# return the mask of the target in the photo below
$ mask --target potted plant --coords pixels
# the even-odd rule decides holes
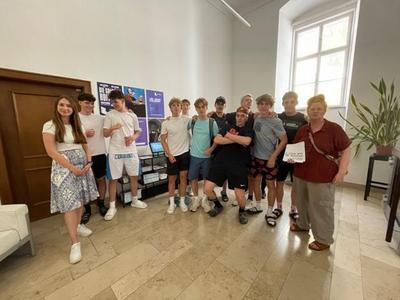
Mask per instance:
[[[400,104],[398,99],[395,95],[395,89],[393,81],[388,91],[383,77],[379,82],[378,86],[370,81],[372,88],[378,93],[378,111],[373,111],[373,109],[355,99],[354,95],[351,95],[351,105],[355,114],[361,122],[359,126],[345,118],[339,113],[340,117],[346,122],[355,133],[352,137],[353,142],[357,140],[355,156],[359,153],[361,144],[366,143],[368,144],[367,150],[376,145],[376,155],[391,155],[394,147],[399,139],[400,137]]]

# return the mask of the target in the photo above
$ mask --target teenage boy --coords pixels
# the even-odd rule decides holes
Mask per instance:
[[[214,120],[207,117],[207,110],[208,104],[207,100],[203,98],[200,98],[195,101],[194,105],[198,116],[196,120],[190,120],[188,128],[192,133],[190,152],[190,163],[188,177],[190,181],[192,189],[194,195],[192,199],[191,211],[195,213],[200,205],[200,203],[205,212],[209,212],[211,208],[206,197],[202,197],[201,203],[198,196],[198,180],[201,174],[203,179],[205,179],[209,170],[211,159],[211,154],[217,146],[213,141],[213,138],[218,134],[218,125]]]
[[[267,199],[268,197],[268,209],[265,216],[267,224],[272,227],[276,225],[276,217],[273,211],[276,189],[275,183],[278,171],[276,161],[278,156],[285,147],[287,143],[287,137],[281,120],[277,118],[270,118],[270,110],[274,104],[273,98],[269,94],[265,94],[258,97],[256,101],[259,114],[257,116],[254,121],[254,134],[255,132],[254,143],[251,151],[252,153],[250,172],[250,184],[254,191],[256,201],[248,211],[251,213],[257,213],[262,212],[261,205],[261,182],[263,174],[266,177],[268,190]]]
[[[216,122],[218,126],[219,130],[220,130],[225,127],[226,117],[226,115],[224,111],[226,107],[226,99],[222,96],[220,96],[216,98],[214,106],[216,111],[208,113],[208,117],[213,118]],[[229,199],[226,192],[227,188],[227,181],[225,181],[222,187],[221,194],[221,200],[225,202],[227,202]]]
[[[116,189],[117,179],[121,178],[123,173],[124,167],[130,179],[130,183],[132,199],[131,207],[146,208],[147,204],[139,200],[137,196],[137,184],[139,169],[139,161],[135,141],[139,137],[141,130],[139,125],[137,116],[132,112],[128,111],[125,105],[125,101],[124,94],[119,90],[112,90],[108,96],[114,109],[108,112],[105,118],[103,132],[105,137],[110,137],[107,176],[110,180],[109,185],[110,207],[105,217],[105,220],[112,220],[117,211],[115,203],[116,197]]]
[[[97,199],[97,203],[100,214],[104,217],[107,212],[104,202],[106,191],[106,182],[105,178],[106,174],[106,151],[105,140],[103,134],[104,117],[93,113],[94,102],[96,101],[95,97],[91,94],[87,93],[83,93],[78,96],[78,100],[80,108],[79,116],[82,124],[85,130],[85,134],[87,138],[88,146],[92,153],[92,169],[97,185],[99,194],[99,198]],[[91,208],[90,203],[84,206],[85,210],[80,221],[84,224],[88,222],[91,215]]]
[[[248,183],[248,167],[250,155],[249,146],[252,140],[253,134],[253,129],[245,125],[248,118],[248,111],[245,107],[240,107],[236,110],[235,117],[236,121],[234,125],[227,123],[214,140],[219,145],[214,158],[204,186],[204,190],[209,200],[214,202],[215,206],[209,213],[212,218],[222,212],[223,208],[214,191],[215,185],[222,186],[227,179],[230,189],[234,189],[235,195],[239,205],[239,223],[244,224],[248,223],[248,218],[245,209],[246,202],[245,193]]]
[[[241,99],[241,103],[240,101],[241,107],[242,107],[248,110],[248,115],[247,120],[245,125],[251,128],[253,128],[254,118],[254,114],[255,113],[251,112],[251,108],[253,100],[253,96],[250,94],[245,94]],[[232,125],[236,125],[236,120],[235,118],[236,112],[234,112],[226,114],[226,121]]]
[[[171,111],[172,117],[169,118],[162,123],[161,132],[161,140],[167,159],[168,188],[169,196],[169,206],[167,210],[168,215],[174,213],[176,207],[174,199],[175,191],[175,185],[178,174],[179,176],[179,193],[180,199],[179,206],[182,212],[186,212],[188,208],[185,203],[185,196],[187,184],[187,175],[190,161],[189,146],[189,137],[188,126],[190,119],[182,116],[180,116],[181,112],[181,100],[178,98],[172,98],[169,103],[169,107]]]
[[[190,110],[190,106],[191,104],[189,100],[187,99],[183,99],[181,103],[182,116],[189,118],[190,118],[189,114]]]
[[[278,114],[278,118],[281,119],[288,138],[288,144],[294,143],[293,141],[299,128],[307,123],[307,121],[304,114],[296,111],[296,106],[298,103],[298,95],[294,92],[290,91],[290,92],[285,93],[282,99],[282,104],[284,108],[284,112]],[[283,157],[285,150],[284,148],[277,160],[278,167],[278,171],[276,187],[276,194],[277,208],[273,210],[278,219],[283,214],[282,206],[282,202],[284,194],[284,183],[289,173],[292,182],[293,180],[293,164],[288,163],[283,161]],[[292,186],[291,193],[291,208],[288,215],[295,221],[298,217],[295,194]]]

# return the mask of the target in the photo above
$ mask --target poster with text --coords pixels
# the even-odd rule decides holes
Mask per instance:
[[[146,97],[147,109],[148,117],[151,118],[164,118],[164,97],[163,92],[151,90],[146,90]]]
[[[149,143],[156,142],[158,142],[160,139],[161,129],[161,125],[164,120],[165,119],[149,119],[148,122],[148,129]]]
[[[141,127],[141,133],[137,140],[136,141],[136,145],[139,146],[143,146],[148,144],[147,140],[148,136],[147,129],[147,119],[145,118],[138,118],[139,124],[140,129]]]
[[[125,86],[124,87],[123,91],[126,97],[126,106],[127,108],[132,110],[139,118],[145,118],[146,116],[145,94],[145,90],[140,88]]]
[[[100,114],[105,115],[112,107],[110,101],[108,97],[109,92],[115,89],[118,89],[122,91],[122,86],[113,84],[105,83],[98,82],[97,85],[98,94],[99,106]]]

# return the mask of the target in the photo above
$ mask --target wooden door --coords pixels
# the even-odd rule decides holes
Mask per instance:
[[[74,99],[83,91],[90,91],[90,83],[85,81],[5,70],[0,70],[0,131],[2,151],[0,151],[0,156],[3,152],[5,164],[5,171],[0,168],[0,172],[6,172],[6,183],[0,182],[0,190],[3,203],[23,203],[28,204],[31,220],[36,220],[50,216],[50,176],[51,160],[46,153],[42,141],[42,127],[44,123],[52,118],[55,100],[61,95],[69,96]],[[7,74],[2,77],[2,72]]]

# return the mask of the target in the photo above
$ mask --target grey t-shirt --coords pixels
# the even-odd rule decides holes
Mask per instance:
[[[284,129],[282,121],[278,118],[258,117],[254,121],[254,127],[255,137],[253,141],[254,143],[253,147],[251,152],[253,156],[259,159],[268,160],[275,149],[279,141],[279,136],[286,133]]]

